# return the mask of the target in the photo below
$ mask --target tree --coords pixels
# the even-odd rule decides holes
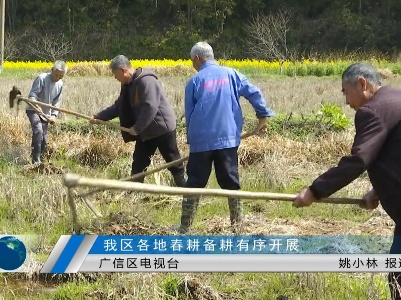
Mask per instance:
[[[12,34],[8,32],[5,36],[4,53],[4,59],[7,61],[17,59],[20,57],[23,46],[21,42],[23,40],[24,36],[22,35]]]
[[[71,41],[66,38],[63,34],[56,35],[52,34],[46,34],[41,36],[35,36],[31,42],[28,46],[31,51],[31,53],[41,59],[50,61],[54,61],[58,59],[63,59],[65,56],[73,51],[73,45]]]
[[[296,50],[289,47],[288,42],[288,34],[290,30],[289,24],[291,19],[291,14],[287,11],[279,11],[278,13],[265,16],[259,14],[253,17],[251,21],[245,27],[249,37],[246,42],[248,47],[248,53],[255,58],[267,60],[275,60],[280,62],[280,74],[282,70],[282,64],[287,60],[293,60],[296,54]]]

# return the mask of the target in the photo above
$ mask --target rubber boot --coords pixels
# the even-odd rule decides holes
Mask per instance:
[[[183,200],[182,205],[182,209],[181,224],[179,228],[179,233],[184,234],[188,232],[190,227],[192,224],[198,207],[199,201],[199,197],[184,197]]]
[[[34,146],[32,146],[31,154],[31,158],[32,164],[40,164],[41,162],[41,149],[36,145]]]
[[[241,233],[243,220],[242,221],[243,209],[243,204],[241,199],[234,197],[230,197],[229,199],[228,197],[228,202],[230,214],[230,218],[232,230],[234,234],[236,234]]]

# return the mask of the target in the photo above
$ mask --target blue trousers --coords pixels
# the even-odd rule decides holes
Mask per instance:
[[[41,118],[35,111],[27,110],[26,109],[26,113],[29,119],[31,125],[32,131],[31,154],[32,163],[41,163],[41,157],[44,153],[46,149],[47,143],[47,139],[48,123]]]

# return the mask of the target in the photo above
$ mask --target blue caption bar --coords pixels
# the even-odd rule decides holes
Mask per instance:
[[[146,236],[98,236],[94,244],[88,254],[328,254],[347,253],[351,254],[364,253],[387,253],[392,241],[392,237],[382,236]]]

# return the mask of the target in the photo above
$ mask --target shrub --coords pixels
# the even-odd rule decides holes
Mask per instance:
[[[322,121],[327,125],[328,125],[331,130],[333,130],[337,131],[346,129],[351,123],[350,121],[345,115],[341,109],[337,104],[331,103],[325,102],[327,103],[322,104],[321,108],[317,113],[318,116],[321,117]]]
[[[349,119],[348,119],[337,104],[325,103],[316,114],[307,115],[291,113],[287,114],[278,114],[269,121],[267,131],[268,134],[276,134],[293,139],[300,140],[304,140],[310,136],[320,136],[335,131],[341,131],[346,129],[351,123]],[[253,118],[244,122],[245,126],[244,131],[252,131],[256,126],[256,120]]]

